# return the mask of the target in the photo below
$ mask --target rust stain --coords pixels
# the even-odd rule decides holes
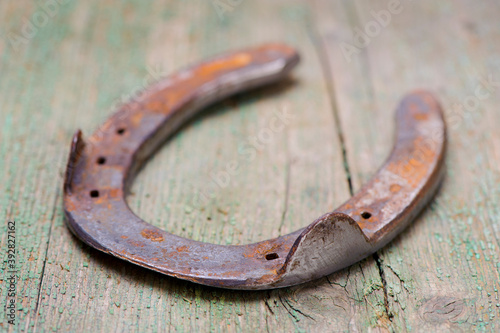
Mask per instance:
[[[145,238],[150,240],[153,242],[160,242],[164,241],[164,237],[163,236],[160,232],[150,229],[145,229],[141,231],[141,235]]]
[[[423,120],[427,120],[429,116],[428,114],[424,113],[417,113],[413,115],[414,119],[421,121]]]
[[[155,100],[149,101],[146,106],[146,108],[150,111],[160,113],[168,113],[168,107],[163,101],[156,99]]]
[[[393,184],[390,186],[390,190],[392,193],[396,193],[400,191],[401,190],[401,186],[398,184]]]
[[[179,246],[181,247],[177,247],[176,250],[179,252],[188,252],[189,248],[186,246]]]
[[[214,61],[205,64],[200,67],[195,75],[207,76],[211,76],[220,71],[226,71],[234,69],[238,67],[242,67],[248,65],[252,60],[252,56],[247,53],[242,53],[234,55],[230,58],[227,58]]]
[[[140,125],[142,120],[144,116],[144,113],[140,112],[135,112],[131,117],[131,122],[134,127],[138,127]]]
[[[65,198],[64,203],[66,211],[70,212],[75,210],[77,207],[71,198]]]
[[[120,199],[122,195],[122,191],[119,189],[114,188],[116,189],[110,189],[108,193],[109,193],[109,197],[112,198],[116,198],[120,197]]]
[[[392,172],[404,178],[411,187],[414,188],[418,187],[426,177],[429,171],[429,167],[436,158],[436,151],[427,145],[422,137],[417,137],[413,143],[412,150],[409,156],[402,156],[388,165],[388,169]]]

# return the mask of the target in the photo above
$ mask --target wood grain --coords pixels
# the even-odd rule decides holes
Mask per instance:
[[[498,191],[499,187],[498,144],[500,137],[495,129],[500,119],[495,107],[500,96],[499,87],[486,90],[482,83],[491,76],[495,82],[499,79],[498,59],[493,56],[499,48],[491,44],[498,36],[498,31],[489,28],[489,19],[498,14],[499,6],[493,3],[478,5],[465,1],[459,4],[414,3],[401,1],[401,12],[392,16],[390,23],[371,39],[369,45],[347,61],[338,46],[345,38],[340,31],[331,29],[326,14],[321,25],[328,56],[332,65],[331,76],[335,86],[342,127],[348,129],[345,141],[351,175],[354,188],[358,188],[373,172],[372,166],[380,163],[388,152],[394,132],[385,124],[392,122],[396,98],[410,90],[422,88],[434,91],[439,97],[446,112],[449,129],[449,145],[447,163],[447,177],[438,197],[413,225],[379,254],[388,296],[388,310],[395,331],[498,331],[499,241]],[[352,27],[363,28],[375,20],[373,13],[388,9],[387,2],[379,1],[370,3],[360,1],[338,7],[322,2],[317,13],[328,13],[334,10],[343,10]],[[478,88],[481,96],[488,95],[480,99],[474,98]]]
[[[500,86],[490,86],[491,92],[470,112],[455,105],[466,105],[484,80],[500,81],[498,3],[401,1],[401,11],[349,60],[342,53],[341,43],[353,43],[353,33],[375,19],[373,12],[388,10],[389,2],[267,1],[200,1],[114,2],[108,1],[62,2],[43,26],[37,19],[44,3],[0,2],[0,120],[0,213],[3,221],[17,220],[19,276],[17,326],[7,325],[4,306],[0,308],[2,331],[82,331],[86,332],[133,331],[418,331],[497,331],[499,326],[500,155],[499,112]],[[137,177],[128,200],[133,210],[147,221],[177,235],[219,244],[244,244],[284,234],[310,223],[313,219],[341,204],[377,170],[393,144],[393,111],[402,95],[415,88],[432,89],[443,103],[450,126],[447,178],[437,198],[406,232],[372,258],[323,279],[296,287],[260,292],[237,292],[205,287],[170,278],[107,256],[80,243],[65,227],[60,199],[65,161],[72,133],[79,127],[88,135],[121,103],[138,95],[148,84],[188,64],[223,51],[274,40],[288,43],[300,49],[303,62],[288,82],[238,96],[213,106],[185,127],[156,154]],[[284,128],[256,148],[251,144],[277,113],[286,111],[293,116]],[[39,26],[26,43],[12,44],[12,33],[22,36],[25,24],[32,21]],[[232,160],[239,164],[238,172],[220,186],[215,180]],[[6,299],[5,262],[0,287],[2,302]],[[6,233],[1,233],[1,247],[6,248]]]

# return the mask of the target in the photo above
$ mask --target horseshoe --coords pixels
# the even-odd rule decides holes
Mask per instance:
[[[182,70],[160,81],[147,90],[138,98],[119,108],[92,136],[84,141],[80,130],[73,136],[64,183],[64,207],[67,225],[75,235],[90,246],[114,256],[167,275],[210,286],[234,289],[267,289],[290,286],[320,278],[355,263],[382,248],[407,226],[430,200],[436,191],[444,174],[444,159],[446,143],[446,128],[441,109],[436,99],[428,92],[418,90],[404,97],[396,111],[397,134],[395,146],[384,165],[353,197],[336,209],[323,215],[304,228],[284,236],[252,244],[224,246],[190,240],[171,234],[145,222],[131,211],[126,202],[125,196],[133,177],[147,158],[170,136],[198,111],[210,104],[236,93],[283,79],[299,61],[298,53],[287,45],[267,44],[262,46],[226,54]]]

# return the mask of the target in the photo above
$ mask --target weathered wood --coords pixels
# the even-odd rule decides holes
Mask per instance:
[[[465,1],[461,3],[442,3],[402,1],[387,25],[371,38],[368,46],[352,56],[350,62],[343,55],[338,45],[352,37],[329,27],[329,13],[340,8],[324,2],[318,12],[324,14],[321,26],[332,70],[331,76],[335,86],[342,127],[345,131],[346,148],[353,185],[356,189],[372,174],[374,165],[378,165],[388,152],[393,133],[386,124],[392,122],[393,112],[398,97],[410,90],[422,88],[432,90],[439,96],[446,111],[449,128],[449,150],[447,162],[447,178],[437,198],[411,227],[380,253],[380,261],[387,287],[388,309],[394,329],[398,331],[463,331],[476,330],[499,331],[499,229],[498,200],[500,175],[498,148],[500,137],[496,128],[500,122],[500,115],[496,110],[500,96],[499,85],[486,90],[483,84],[489,78],[499,82],[498,57],[498,30],[493,27],[492,18],[498,16],[500,7],[492,2],[478,4]],[[375,21],[374,14],[390,8],[385,1],[358,2],[341,5],[353,28],[364,28]],[[467,106],[478,93],[485,98],[477,99],[477,109]]]
[[[22,36],[22,27],[44,9],[34,3],[0,2],[0,71],[1,129],[0,152],[1,219],[17,221],[19,283],[17,327],[8,326],[2,306],[0,327],[14,331],[271,331],[359,331],[376,330],[415,331],[498,330],[499,304],[500,136],[497,130],[500,116],[496,109],[500,97],[499,86],[481,101],[476,112],[457,113],[454,104],[463,104],[490,75],[498,82],[498,3],[401,1],[402,12],[392,15],[389,23],[347,62],[340,47],[342,42],[353,44],[353,32],[374,20],[371,11],[387,10],[389,2],[221,1],[192,1],[124,2],[99,1],[71,2],[57,6],[55,14],[24,43],[12,45],[12,33]],[[302,53],[302,63],[289,82],[238,96],[209,109],[166,143],[135,180],[128,203],[141,218],[180,236],[221,244],[242,244],[274,237],[309,224],[314,218],[344,202],[350,195],[349,180],[355,190],[376,171],[392,147],[393,111],[401,96],[413,88],[434,89],[447,111],[450,124],[447,179],[435,202],[396,240],[377,255],[325,279],[292,288],[259,292],[236,292],[204,287],[154,273],[95,251],[74,238],[64,224],[60,198],[64,165],[72,133],[79,127],[88,135],[111,113],[115,104],[133,97],[149,83],[185,65],[226,50],[273,40],[294,44]],[[287,110],[294,118],[257,151],[250,148],[251,138],[267,127],[275,113]],[[221,173],[230,160],[241,165],[226,187],[218,185],[211,175]],[[0,286],[2,302],[6,299],[5,265]],[[3,232],[0,245],[5,250],[7,242]],[[256,151],[254,158],[241,151]]]

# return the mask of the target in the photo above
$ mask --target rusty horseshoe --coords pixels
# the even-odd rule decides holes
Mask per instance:
[[[411,222],[436,192],[444,173],[444,159],[446,144],[446,128],[441,109],[433,95],[424,91],[416,91],[406,96],[398,106],[396,114],[397,133],[395,146],[385,163],[367,184],[339,208],[320,217],[306,227],[284,236],[252,244],[224,246],[190,240],[171,234],[145,222],[130,210],[125,199],[130,183],[144,161],[170,136],[199,110],[230,95],[283,79],[300,60],[296,50],[281,44],[267,44],[262,46],[225,54],[180,71],[160,81],[148,89],[138,98],[121,107],[91,136],[84,140],[79,129],[73,138],[64,183],[64,208],[67,225],[76,236],[89,245],[103,252],[164,274],[206,285],[234,289],[268,289],[294,285],[322,277],[348,266],[370,255],[388,243]]]

